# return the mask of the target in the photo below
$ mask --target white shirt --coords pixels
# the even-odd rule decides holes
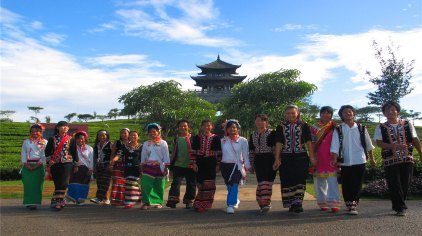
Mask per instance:
[[[233,142],[227,137],[225,137],[221,139],[222,161],[220,162],[229,163],[237,163],[240,169],[242,165],[242,163],[245,165],[246,169],[250,169],[251,165],[250,166],[249,155],[249,150],[248,143],[247,139],[243,137],[239,137],[235,142]]]
[[[45,139],[40,140],[42,141],[33,141],[32,143],[30,139],[26,139],[23,143],[21,151],[21,162],[26,164],[29,160],[32,163],[39,163],[46,164],[46,160],[45,153],[44,151],[48,141]]]
[[[380,125],[378,125],[375,130],[374,136],[374,140],[378,140],[382,141],[383,140],[381,132]],[[411,131],[412,135],[412,138],[416,138],[418,137],[417,134],[415,127],[409,121],[409,127]],[[397,128],[398,124],[390,124],[395,130],[397,133]]]
[[[358,127],[356,123],[351,127],[343,122],[341,125],[343,136],[342,156],[344,159],[343,166],[350,166],[355,165],[362,164],[366,163],[366,157],[363,148],[361,144],[360,135]],[[339,137],[337,130],[334,130],[330,150],[330,152],[334,153],[338,155],[340,146]],[[372,143],[369,134],[365,128],[365,139],[367,151],[371,151],[375,148]]]
[[[160,165],[161,170],[164,171],[165,165],[169,165],[170,164],[170,160],[168,146],[167,142],[163,140],[161,140],[156,144],[155,144],[150,141],[145,141],[142,147],[141,158],[141,164],[144,164],[148,162],[158,162]]]
[[[77,154],[79,158],[78,165],[85,165],[89,170],[93,170],[94,165],[93,162],[93,158],[94,152],[92,147],[88,145],[86,145],[82,148],[81,149],[78,145],[77,148]]]

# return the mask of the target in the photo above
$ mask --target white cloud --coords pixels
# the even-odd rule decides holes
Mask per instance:
[[[218,47],[237,46],[243,44],[236,39],[221,37],[211,37],[207,35],[207,31],[213,30],[217,27],[227,27],[226,23],[219,23],[217,19],[219,12],[213,5],[213,1],[207,0],[202,1],[192,0],[187,1],[139,1],[134,4],[121,5],[124,6],[115,12],[120,20],[124,30],[128,35],[142,37],[160,41],[173,41],[184,44],[193,45],[199,45],[211,47]],[[169,8],[177,13],[169,14]]]
[[[65,40],[66,36],[67,35],[53,33],[49,33],[42,36],[41,39],[46,42],[53,45],[58,45],[63,41]]]
[[[313,24],[311,25],[292,24],[291,24],[286,24],[282,26],[274,29],[275,32],[277,32],[292,31],[297,30],[317,30],[318,28],[318,26]]]
[[[30,27],[34,29],[38,30],[43,28],[43,26],[42,22],[38,21],[34,21],[30,23]]]

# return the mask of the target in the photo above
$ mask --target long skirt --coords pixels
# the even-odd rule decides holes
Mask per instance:
[[[198,191],[194,201],[193,206],[196,209],[201,209],[199,208],[208,209],[212,207],[212,206],[216,189],[216,169],[217,161],[215,157],[206,157],[198,156],[197,161],[198,171],[196,175]]]
[[[143,165],[142,177],[141,178],[142,199],[143,205],[162,205],[164,202],[164,190],[166,181],[162,173],[159,165]]]
[[[82,203],[87,199],[89,191],[89,185],[91,177],[91,175],[88,175],[89,169],[89,168],[83,165],[82,165],[78,167],[78,171],[75,173],[72,172],[68,189],[66,196],[66,198],[76,203]]]
[[[338,189],[337,173],[333,173],[326,177],[320,177],[314,176],[314,187],[316,194],[317,199],[317,203],[320,208],[339,208],[340,206],[340,197]]]
[[[275,159],[273,153],[263,153],[261,154],[256,154],[254,161],[254,166],[256,174],[257,182],[258,182],[256,192],[256,199],[258,204],[261,208],[267,206],[271,206],[271,201],[272,191],[274,180],[276,176],[277,171],[274,171],[272,166],[273,166]]]
[[[125,174],[124,172],[125,178],[125,184],[124,201],[124,205],[134,205],[140,200],[141,196],[141,192],[139,184],[139,175],[140,177],[139,167],[135,167],[131,168],[125,168]]]
[[[125,185],[124,170],[122,162],[116,162],[113,168],[112,173],[112,184],[110,197],[111,203],[111,205],[116,205],[114,206],[123,205],[124,203],[124,198],[125,198],[124,194],[125,190]]]
[[[309,158],[306,156],[295,156],[297,157],[286,158],[282,158],[280,168],[279,167],[280,174],[281,190],[283,206],[285,208],[289,208],[296,205],[301,207],[305,192],[306,188],[306,181],[308,174]]]
[[[220,163],[220,167],[221,173],[226,185],[228,193],[226,201],[227,205],[233,207],[237,205],[238,201],[238,192],[239,184],[242,178],[242,175],[237,166],[235,163]]]
[[[65,193],[69,183],[71,173],[73,169],[73,164],[71,163],[56,163],[51,166],[50,171],[54,182],[55,190],[53,194],[53,196],[51,200],[51,207],[59,206],[63,207],[67,204],[64,198],[65,197]]]
[[[42,200],[42,195],[43,189],[45,172],[44,167],[45,166],[41,166],[34,170],[29,170],[24,167],[22,169],[22,180],[24,188],[23,205],[26,206],[40,205]]]
[[[107,193],[110,187],[111,177],[111,171],[106,164],[98,164],[96,168],[96,175],[97,189],[96,196],[100,201],[107,200]]]

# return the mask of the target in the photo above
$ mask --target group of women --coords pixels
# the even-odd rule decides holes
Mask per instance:
[[[232,215],[239,206],[238,191],[241,180],[246,178],[247,172],[256,173],[257,182],[256,199],[262,214],[271,210],[271,200],[273,184],[278,170],[280,178],[283,207],[292,212],[299,213],[303,211],[302,203],[306,188],[309,166],[313,166],[314,183],[318,205],[322,211],[338,212],[340,208],[340,200],[337,178],[340,170],[343,179],[342,188],[343,197],[349,214],[356,216],[363,179],[364,169],[368,156],[372,166],[376,164],[372,154],[373,146],[366,129],[354,121],[355,109],[348,105],[340,107],[339,114],[343,124],[337,125],[332,121],[333,109],[327,105],[320,109],[320,121],[312,126],[300,120],[300,112],[297,106],[291,105],[286,107],[284,113],[286,119],[273,130],[269,129],[268,117],[263,114],[257,115],[255,120],[256,130],[250,135],[249,140],[240,136],[240,123],[235,119],[228,120],[223,124],[225,133],[222,137],[212,133],[213,125],[212,120],[203,120],[199,135],[190,134],[190,122],[184,119],[177,122],[178,134],[174,140],[172,154],[170,158],[167,142],[161,139],[161,127],[155,123],[147,124],[148,140],[141,145],[138,132],[125,128],[120,131],[120,139],[111,144],[107,130],[98,130],[94,148],[87,145],[88,135],[83,131],[76,131],[73,139],[68,134],[68,124],[63,121],[56,124],[56,134],[47,141],[41,137],[43,128],[39,123],[30,127],[30,138],[25,141],[22,147],[22,178],[24,185],[24,204],[31,209],[36,209],[36,205],[40,204],[44,178],[44,166],[47,162],[47,175],[53,179],[55,188],[51,202],[51,207],[58,210],[64,207],[67,200],[81,205],[87,199],[91,174],[95,175],[97,186],[96,197],[90,200],[97,204],[120,206],[128,209],[140,202],[141,209],[162,208],[164,204],[164,191],[166,178],[171,172],[172,180],[166,206],[174,209],[180,201],[180,187],[182,180],[186,178],[186,191],[182,200],[188,210],[192,208],[201,213],[212,207],[216,186],[216,174],[220,171],[227,188],[227,213]],[[380,124],[375,135],[376,143],[382,148],[383,160],[392,197],[393,209],[400,215],[405,215],[406,208],[405,201],[413,163],[413,147],[421,154],[421,147],[414,128],[410,123],[399,119],[400,106],[396,103],[391,102],[383,105],[383,112],[387,118],[387,122]]]

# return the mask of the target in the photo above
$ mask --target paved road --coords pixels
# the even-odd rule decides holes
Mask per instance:
[[[144,212],[137,207],[129,210],[88,204],[84,206],[78,206],[70,205],[60,212],[54,212],[48,208],[48,201],[44,201],[43,206],[35,211],[29,211],[21,206],[21,200],[13,199],[9,200],[1,200],[1,235],[123,235],[245,235],[343,235],[422,235],[422,201],[408,201],[409,210],[407,217],[396,217],[390,209],[390,201],[362,201],[360,207],[360,216],[347,216],[344,211],[334,214],[320,211],[316,206],[316,202],[311,200],[304,202],[305,212],[300,214],[290,213],[280,207],[281,201],[273,201],[273,210],[266,215],[258,215],[256,203],[252,201],[242,201],[240,208],[234,215],[228,215],[223,212],[224,202],[220,200],[214,204],[214,208],[203,214],[184,209],[180,206],[176,209],[152,209]]]

